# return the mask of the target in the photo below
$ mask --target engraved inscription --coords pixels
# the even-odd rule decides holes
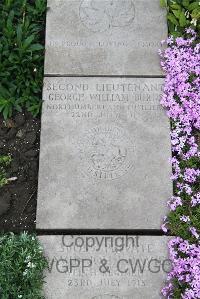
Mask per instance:
[[[160,41],[166,39],[167,33],[166,11],[161,8],[159,4],[159,0],[148,1],[142,0],[49,0],[48,4],[49,8],[47,15],[47,32],[45,46],[46,51],[45,68],[45,73],[52,75],[58,74],[63,75],[68,75],[111,76],[115,75],[122,76],[126,75],[133,76],[151,76],[160,77],[163,73],[157,51],[161,46]]]
[[[162,108],[159,103],[162,91],[162,84],[138,84],[132,83],[102,84],[98,83],[94,84],[90,84],[82,82],[79,84],[72,84],[71,82],[51,84],[47,82],[44,87],[48,92],[45,108],[50,112],[65,112],[67,117],[75,119],[105,119],[111,121],[115,121],[120,118],[126,119],[132,121],[156,122],[154,121],[162,116]]]
[[[123,175],[132,167],[133,163],[133,155],[134,149],[132,143],[126,133],[122,128],[116,126],[108,125],[100,125],[93,128],[85,133],[79,142],[79,146],[81,155],[81,160],[84,161],[84,169],[88,175],[98,179],[106,179],[110,180],[115,179]]]
[[[121,27],[126,27],[131,25],[134,19],[135,13],[135,8],[132,0],[117,0],[119,1],[111,0],[106,1],[98,0],[82,0],[79,10],[80,19],[85,27],[94,32],[103,32],[109,30],[110,28]]]
[[[49,272],[55,275],[58,280],[62,282],[65,295],[60,296],[59,299],[65,298],[76,299],[130,299],[149,298],[149,289],[153,290],[151,298],[159,298],[157,287],[163,279],[163,275],[168,274],[172,266],[166,255],[166,250],[164,250],[164,237],[160,243],[155,237],[128,236],[112,236],[108,235],[104,236],[85,235],[73,236],[63,236],[60,251],[52,251],[49,257]],[[56,236],[57,244],[59,239]],[[59,298],[55,296],[51,298]]]
[[[82,49],[86,47],[97,48],[115,48],[113,49],[120,48],[130,48],[128,47],[143,49],[143,48],[148,49],[155,48],[155,52],[160,46],[160,41],[155,41],[147,40],[143,41],[131,40],[130,41],[124,40],[116,41],[118,40],[93,40],[89,41],[77,40],[74,41],[70,40],[50,40],[47,44],[47,48],[54,48],[58,50],[63,49],[67,50],[69,48],[82,48]]]
[[[113,295],[99,295],[101,296],[97,296],[90,298],[93,299],[122,299],[120,297]]]

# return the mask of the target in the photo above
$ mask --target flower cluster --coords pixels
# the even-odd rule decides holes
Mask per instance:
[[[185,285],[185,291],[181,298],[186,299],[196,298],[200,298],[200,245],[193,244],[189,244],[189,242],[179,237],[176,238],[169,241],[169,245],[170,257],[173,262],[173,268],[168,275],[168,279],[169,283],[162,291],[163,295],[169,298],[173,298],[173,287],[172,280],[177,281],[177,283]]]
[[[186,32],[188,36],[187,38],[180,37],[175,39],[172,37],[167,38],[167,48],[163,51],[159,51],[162,59],[161,63],[162,67],[166,74],[165,82],[161,104],[166,109],[167,114],[171,121],[171,143],[173,156],[171,160],[172,168],[172,178],[174,186],[174,196],[167,202],[170,209],[170,215],[164,218],[164,222],[162,228],[164,232],[170,231],[176,235],[175,226],[179,231],[178,235],[186,231],[188,237],[188,241],[181,237],[177,237],[169,242],[170,256],[174,267],[168,276],[168,284],[163,290],[163,295],[168,298],[172,298],[177,284],[181,291],[181,298],[187,299],[192,298],[196,299],[200,297],[200,223],[200,206],[200,152],[198,148],[198,143],[197,134],[200,128],[200,48],[195,31],[187,28]],[[173,227],[173,220],[175,224]]]

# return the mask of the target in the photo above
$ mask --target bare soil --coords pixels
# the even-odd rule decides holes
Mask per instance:
[[[19,231],[26,230],[31,231],[35,229],[36,209],[37,195],[38,173],[40,138],[40,117],[34,118],[29,112],[17,113],[12,117],[14,118],[5,121],[0,117],[0,155],[6,155],[10,154],[13,160],[7,170],[7,178],[16,178],[16,180],[1,188],[0,189],[0,231]]]

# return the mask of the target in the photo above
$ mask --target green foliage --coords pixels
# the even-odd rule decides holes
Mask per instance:
[[[0,299],[17,299],[21,298],[28,299],[40,299],[44,298],[42,294],[43,276],[43,271],[47,266],[47,262],[43,255],[43,251],[38,241],[35,236],[24,233],[20,235],[15,235],[11,233],[9,234],[4,234],[0,235]]]
[[[0,156],[0,165],[5,165],[5,166],[9,165],[11,161],[12,161],[11,156],[7,155],[9,156]]]
[[[200,231],[200,221],[199,223],[200,215],[200,207],[191,208],[189,202],[185,201],[185,203],[183,207],[178,207],[175,212],[171,211],[168,216],[168,226],[172,235],[180,236],[182,238],[189,241],[193,244],[197,242],[196,238],[192,236],[191,232],[189,230],[190,227],[195,227],[199,233]],[[190,217],[190,221],[189,223],[185,223],[182,221],[180,221],[180,216],[185,215]]]
[[[6,175],[6,168],[11,162],[12,161],[11,156],[7,155],[9,156],[0,156],[0,188],[7,184],[8,182]]]
[[[167,13],[168,25],[169,33],[175,36],[176,37],[185,35],[184,34],[185,28],[190,27],[194,28],[195,29],[200,33],[200,3],[199,1],[191,0],[160,0],[161,6],[166,8],[167,9]]]
[[[46,5],[46,0],[38,0],[34,1],[22,0],[2,0],[0,3],[0,111],[3,115],[5,119],[12,116],[13,110],[21,111],[24,107],[35,115],[39,113],[41,105],[41,94],[43,75],[43,70],[44,50],[43,41]]]
[[[173,295],[172,294],[171,299],[178,299],[182,298],[182,295],[187,287],[188,287],[187,285],[183,283],[184,284],[179,284],[181,283],[177,280],[179,279],[173,279],[173,286],[174,284]]]

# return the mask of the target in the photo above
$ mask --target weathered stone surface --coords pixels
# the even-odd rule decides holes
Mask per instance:
[[[44,84],[40,163],[39,186],[37,216],[37,228],[94,229],[159,229],[162,218],[166,213],[165,203],[171,195],[170,168],[168,160],[170,156],[169,122],[159,103],[163,80],[157,79],[104,78],[46,78]]]
[[[164,284],[166,278],[166,274],[170,269],[170,264],[167,253],[167,237],[139,236],[91,236],[83,235],[81,236],[43,236],[39,238],[45,248],[45,253],[49,260],[49,270],[46,271],[45,298],[50,299],[134,299],[157,299],[161,298],[160,291]]]
[[[159,0],[72,0],[48,0],[48,4],[49,8],[47,14],[45,71],[46,74],[101,75],[161,75],[160,63],[157,51],[160,46],[160,41],[167,37],[167,27],[166,23],[165,10],[161,8]]]

